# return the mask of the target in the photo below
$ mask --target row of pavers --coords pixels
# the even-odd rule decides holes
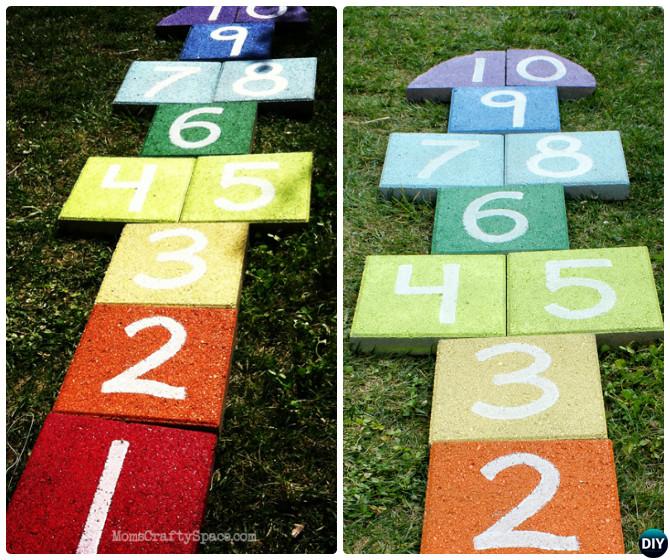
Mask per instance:
[[[7,511],[7,549],[14,553],[159,553],[194,552],[197,548],[218,438],[235,339],[249,223],[306,222],[309,218],[312,153],[247,155],[251,148],[258,104],[279,101],[294,81],[288,71],[294,61],[267,60],[275,26],[309,21],[303,8],[193,7],[182,9],[159,23],[158,32],[168,28],[200,38],[199,59],[225,60],[221,62],[192,62],[183,55],[194,43],[188,39],[180,62],[152,61],[132,63],[114,104],[128,106],[128,90],[139,92],[139,105],[158,106],[140,157],[89,158],[59,216],[61,227],[78,232],[122,232],[91,313],[53,409],[47,417]],[[222,70],[231,67],[252,69],[242,76],[241,99],[210,104],[209,86],[198,81],[213,67],[221,85],[238,83]],[[310,59],[311,74],[300,75],[299,84],[312,92],[300,101],[313,101],[316,59]],[[269,78],[253,79],[253,72],[265,73]]]
[[[380,255],[367,258],[351,329],[351,346],[365,352],[437,353],[430,427],[430,455],[421,553],[530,552],[616,553],[624,551],[613,450],[608,439],[596,339],[615,343],[654,339],[662,334],[663,324],[647,247],[570,250],[564,196],[620,200],[629,197],[629,181],[619,132],[561,132],[558,99],[585,96],[596,88],[592,75],[578,65],[549,51],[511,51],[481,51],[441,63],[412,82],[407,90],[409,100],[451,101],[447,134],[397,133],[390,136],[380,184],[381,194],[437,201],[431,255]]]

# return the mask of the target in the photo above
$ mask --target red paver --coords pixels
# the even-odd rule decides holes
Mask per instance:
[[[220,425],[236,326],[236,310],[216,308],[98,304],[94,308],[66,376],[54,408],[58,412],[99,415],[141,421],[200,426],[217,429]],[[127,370],[149,358],[153,366],[135,368],[135,373]]]
[[[193,553],[197,547],[197,540],[186,540],[198,532],[202,520],[213,462],[216,436],[212,433],[155,426],[73,415],[51,413],[47,418],[7,510],[7,550],[11,553],[73,553],[78,550],[105,553]],[[110,448],[116,455],[116,462],[110,458]]]
[[[612,446],[610,440],[541,440],[543,441],[445,442],[434,443],[431,448],[421,553],[624,553],[624,548]],[[531,493],[536,495],[517,508]],[[527,531],[542,532],[530,536]]]

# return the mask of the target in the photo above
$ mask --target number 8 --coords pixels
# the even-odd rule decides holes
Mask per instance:
[[[260,96],[265,97],[273,95],[285,90],[288,86],[288,80],[280,75],[283,70],[283,66],[275,62],[260,62],[249,65],[245,69],[245,76],[237,80],[232,87],[235,92],[239,95],[256,97]],[[248,89],[247,84],[256,81],[270,81],[274,84],[272,88],[260,91]]]
[[[536,175],[554,178],[568,178],[582,175],[590,171],[593,166],[593,160],[585,154],[579,152],[582,146],[582,142],[577,138],[571,136],[558,134],[560,135],[545,136],[537,142],[536,147],[539,152],[528,159],[526,163],[528,170]],[[543,168],[540,164],[546,159],[558,158],[559,157],[574,159],[578,164],[575,169],[564,171],[554,171]],[[550,144],[554,142],[566,142],[567,146],[562,149],[551,148]]]

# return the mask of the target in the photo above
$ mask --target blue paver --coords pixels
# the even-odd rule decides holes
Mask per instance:
[[[390,135],[380,183],[381,192],[388,196],[403,196],[426,200],[434,200],[438,189],[452,187],[483,186],[502,186],[504,179],[504,137],[500,135],[479,134],[403,133],[394,133]]]
[[[239,23],[222,25],[218,24],[195,25],[190,29],[180,56],[180,60],[242,60],[265,59],[271,56],[272,39],[274,32],[274,23]]]
[[[575,132],[551,134],[514,134],[505,136],[505,184],[535,184],[560,183],[564,185],[566,195],[572,197],[593,196],[607,200],[619,200],[627,198],[629,193],[629,180],[619,131],[596,131],[592,132]]]
[[[223,101],[294,102],[310,102],[314,100],[317,58],[293,58],[291,59],[269,59],[258,61],[229,61],[224,63],[214,98],[216,102]]]
[[[211,103],[221,67],[221,63],[215,62],[169,61],[135,61],[131,65],[115,98],[113,103],[117,105],[158,105],[164,103]]]
[[[556,87],[467,87],[453,89],[447,130],[451,133],[492,133],[551,132],[560,131],[560,117]]]

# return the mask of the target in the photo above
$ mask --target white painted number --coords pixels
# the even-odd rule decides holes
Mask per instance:
[[[287,6],[277,6],[277,11],[272,14],[261,14],[256,11],[256,6],[251,5],[246,7],[246,11],[249,16],[261,19],[273,19],[279,17],[283,15],[287,12]]]
[[[522,200],[524,196],[522,192],[514,191],[499,191],[479,197],[470,202],[463,215],[463,224],[467,233],[475,239],[490,243],[502,243],[514,240],[524,235],[528,230],[529,225],[526,217],[522,214],[514,210],[498,208],[496,209],[480,210],[482,206],[491,201],[501,199],[507,199]],[[509,218],[514,221],[514,226],[510,231],[500,234],[490,234],[485,232],[479,227],[478,222],[482,218],[501,216]]]
[[[196,149],[204,147],[217,141],[222,133],[221,129],[217,124],[207,121],[187,121],[192,117],[203,114],[221,115],[225,110],[221,107],[202,107],[187,112],[179,116],[172,124],[169,130],[169,138],[172,144],[183,149]],[[194,141],[185,140],[182,135],[182,131],[187,129],[202,128],[208,130],[208,135],[204,138],[200,140]]]
[[[186,331],[180,323],[171,318],[163,316],[155,316],[138,320],[125,327],[125,332],[129,337],[133,337],[140,331],[148,328],[159,327],[166,329],[170,334],[170,338],[166,344],[146,358],[113,378],[104,382],[101,387],[101,393],[122,393],[145,394],[161,398],[184,400],[186,396],[186,387],[177,387],[158,381],[139,378],[146,373],[158,367],[177,354],[186,341]]]
[[[103,470],[96,489],[76,552],[78,554],[93,554],[97,553],[98,548],[110,506],[130,443],[124,440],[112,440]]]
[[[212,10],[208,18],[209,21],[215,21],[218,19],[222,6],[213,6]]]
[[[483,80],[484,73],[486,62],[485,58],[476,57],[475,60],[474,70],[471,82],[476,83],[481,83]]]
[[[593,166],[593,160],[585,154],[579,152],[582,146],[582,142],[578,138],[562,134],[558,134],[541,138],[536,145],[538,153],[529,158],[526,164],[529,171],[537,175],[555,178],[569,178],[582,175],[590,171]],[[541,166],[542,161],[553,158],[562,158],[574,159],[578,165],[573,169],[569,169],[565,171],[557,171],[549,170]],[[567,143],[566,147],[562,149],[551,148],[550,143],[563,142]]]
[[[473,542],[475,550],[503,548],[535,548],[544,550],[575,551],[579,550],[579,542],[576,536],[560,536],[547,532],[515,529],[521,524],[542,509],[553,498],[560,484],[560,472],[551,462],[534,454],[526,453],[514,453],[494,459],[483,467],[480,472],[491,482],[501,471],[514,466],[525,465],[538,471],[541,477],[539,482],[532,492],[513,509],[482,533],[474,537]]]
[[[612,287],[600,280],[573,276],[567,277],[561,277],[561,269],[590,268],[612,268],[612,262],[608,259],[577,259],[575,260],[547,261],[545,265],[546,277],[546,285],[551,293],[567,287],[584,287],[596,290],[600,296],[599,302],[595,305],[588,308],[572,310],[554,303],[544,306],[547,312],[559,318],[571,320],[580,320],[592,318],[606,313],[612,309],[616,302],[616,294]]]
[[[460,268],[460,264],[443,264],[443,284],[439,286],[410,286],[413,269],[412,264],[406,264],[398,266],[395,288],[395,294],[400,295],[429,295],[440,294],[442,297],[439,315],[439,322],[443,324],[453,324],[456,320],[456,306],[458,294]]]
[[[470,408],[472,412],[481,416],[495,420],[511,420],[522,419],[542,412],[555,404],[559,397],[559,390],[552,381],[537,376],[549,369],[552,363],[551,356],[538,346],[524,343],[506,343],[483,349],[476,353],[477,360],[483,362],[501,355],[511,353],[523,353],[532,357],[534,361],[530,366],[513,372],[495,374],[492,381],[494,385],[523,384],[532,385],[542,390],[542,396],[531,403],[517,406],[498,406],[479,401]]]
[[[549,82],[561,79],[566,75],[567,71],[563,63],[554,57],[542,55],[536,55],[525,58],[518,63],[516,70],[521,77],[527,80],[541,82]],[[547,62],[553,66],[555,71],[552,75],[544,77],[538,76],[530,73],[528,69],[529,65],[537,61],[543,61]]]
[[[183,249],[158,253],[155,259],[159,262],[182,262],[191,266],[190,272],[174,278],[167,279],[154,277],[141,272],[133,277],[133,281],[140,286],[147,289],[172,289],[179,288],[197,281],[205,274],[207,269],[206,262],[195,254],[201,251],[207,246],[208,240],[202,232],[189,228],[175,228],[152,233],[149,237],[150,243],[155,243],[165,239],[176,237],[189,237],[194,243]]]
[[[199,73],[202,68],[195,66],[156,66],[152,69],[156,72],[169,72],[174,74],[157,83],[144,94],[144,97],[150,99],[154,97],[158,92],[166,88],[176,82],[186,77]]]
[[[483,95],[480,100],[486,106],[494,108],[513,108],[512,121],[512,128],[518,128],[523,127],[525,122],[525,114],[527,99],[525,95],[521,92],[513,90],[494,90]],[[504,101],[496,100],[502,97],[508,99]]]
[[[430,161],[426,165],[418,174],[418,178],[423,179],[429,179],[435,171],[452,159],[463,153],[476,148],[480,145],[480,141],[475,141],[448,139],[428,139],[420,141],[422,146],[446,146],[451,148]]]
[[[283,66],[276,62],[259,62],[250,65],[245,68],[245,76],[235,81],[232,87],[237,94],[242,96],[263,97],[274,95],[284,90],[288,87],[288,80],[284,77],[280,75],[283,70]],[[263,90],[250,89],[246,86],[252,82],[261,82],[268,81],[273,83],[271,88]]]
[[[266,206],[271,203],[275,196],[275,189],[273,185],[269,180],[258,177],[240,177],[236,176],[237,170],[258,170],[262,169],[277,170],[281,167],[278,162],[250,162],[246,163],[229,163],[224,165],[220,184],[222,188],[227,189],[239,185],[248,185],[256,187],[260,190],[259,197],[248,202],[234,202],[224,197],[217,198],[214,202],[220,208],[231,211],[246,211],[255,210]]]
[[[229,56],[236,57],[240,55],[243,46],[248,36],[248,31],[246,28],[239,26],[223,26],[211,32],[210,37],[215,40],[222,41],[233,41],[233,43]]]
[[[121,169],[121,164],[111,164],[102,182],[102,188],[111,189],[128,189],[136,191],[129,205],[129,212],[140,212],[142,208],[149,190],[153,182],[157,169],[157,165],[153,164],[147,164],[143,166],[140,180],[136,182],[126,181],[117,181],[117,177]]]

